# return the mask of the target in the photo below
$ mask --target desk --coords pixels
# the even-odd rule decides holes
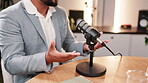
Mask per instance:
[[[94,57],[94,63],[102,64],[102,65],[106,66],[107,70],[105,75],[98,77],[85,77],[85,78],[90,80],[94,82],[95,83],[125,83],[126,79],[126,71],[130,69],[133,69],[146,71],[146,69],[148,66],[148,58],[144,57],[137,57],[123,56],[121,60],[120,61],[120,56],[108,56],[106,57]],[[81,62],[89,61],[89,59],[83,59],[85,60],[80,60],[67,63],[59,66],[55,68],[52,72],[53,73],[48,74],[46,73],[42,73],[38,75],[26,82],[27,83],[56,83],[73,78],[79,76],[79,75],[76,71],[76,65],[80,63]]]

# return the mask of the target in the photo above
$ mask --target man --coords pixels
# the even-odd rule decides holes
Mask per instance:
[[[2,59],[4,62],[5,69],[12,75],[14,83],[23,83],[41,72],[47,72],[47,73],[51,72],[57,61],[58,62],[64,62],[72,59],[80,55],[83,55],[83,51],[88,51],[89,49],[87,44],[76,42],[69,28],[69,24],[67,20],[67,17],[64,11],[59,7],[57,7],[58,1],[56,0],[23,0],[8,8],[1,11],[0,16],[0,39],[1,55]],[[96,50],[102,46],[98,43],[94,46]],[[61,48],[62,48],[67,52],[62,52]]]

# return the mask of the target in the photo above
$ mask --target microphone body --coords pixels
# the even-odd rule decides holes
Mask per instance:
[[[86,39],[89,39],[85,36],[89,34],[91,37],[89,37],[90,39],[89,40],[94,43],[99,42],[102,46],[106,47],[114,56],[117,54],[112,53],[114,52],[110,50],[105,43],[101,41],[99,37],[100,37],[100,35],[99,31],[95,29],[89,25],[88,26],[88,22],[87,24],[83,19],[78,19],[77,22],[76,27],[84,34]]]
[[[99,39],[100,35],[99,31],[93,28],[92,26],[88,25],[88,23],[87,23],[82,19],[78,19],[77,22],[76,26],[84,35],[89,34],[92,36],[93,39],[94,37],[93,42],[94,42],[98,41],[101,45],[102,43],[104,47],[104,43]]]

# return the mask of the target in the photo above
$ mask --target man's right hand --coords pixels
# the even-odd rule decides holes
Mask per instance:
[[[49,64],[53,62],[65,62],[74,58],[80,55],[80,53],[76,52],[76,51],[64,53],[58,52],[55,47],[55,42],[53,41],[52,40],[51,45],[49,48],[47,53],[46,54],[46,63]]]

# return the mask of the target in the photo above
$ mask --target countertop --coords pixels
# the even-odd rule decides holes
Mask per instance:
[[[129,29],[130,28],[119,28],[118,31],[115,31],[113,27],[99,27],[95,26],[97,27],[93,27],[99,31],[102,31],[103,33],[116,34],[148,34],[144,31],[138,31],[136,27],[133,27]],[[72,32],[76,33],[82,33],[78,30]]]

